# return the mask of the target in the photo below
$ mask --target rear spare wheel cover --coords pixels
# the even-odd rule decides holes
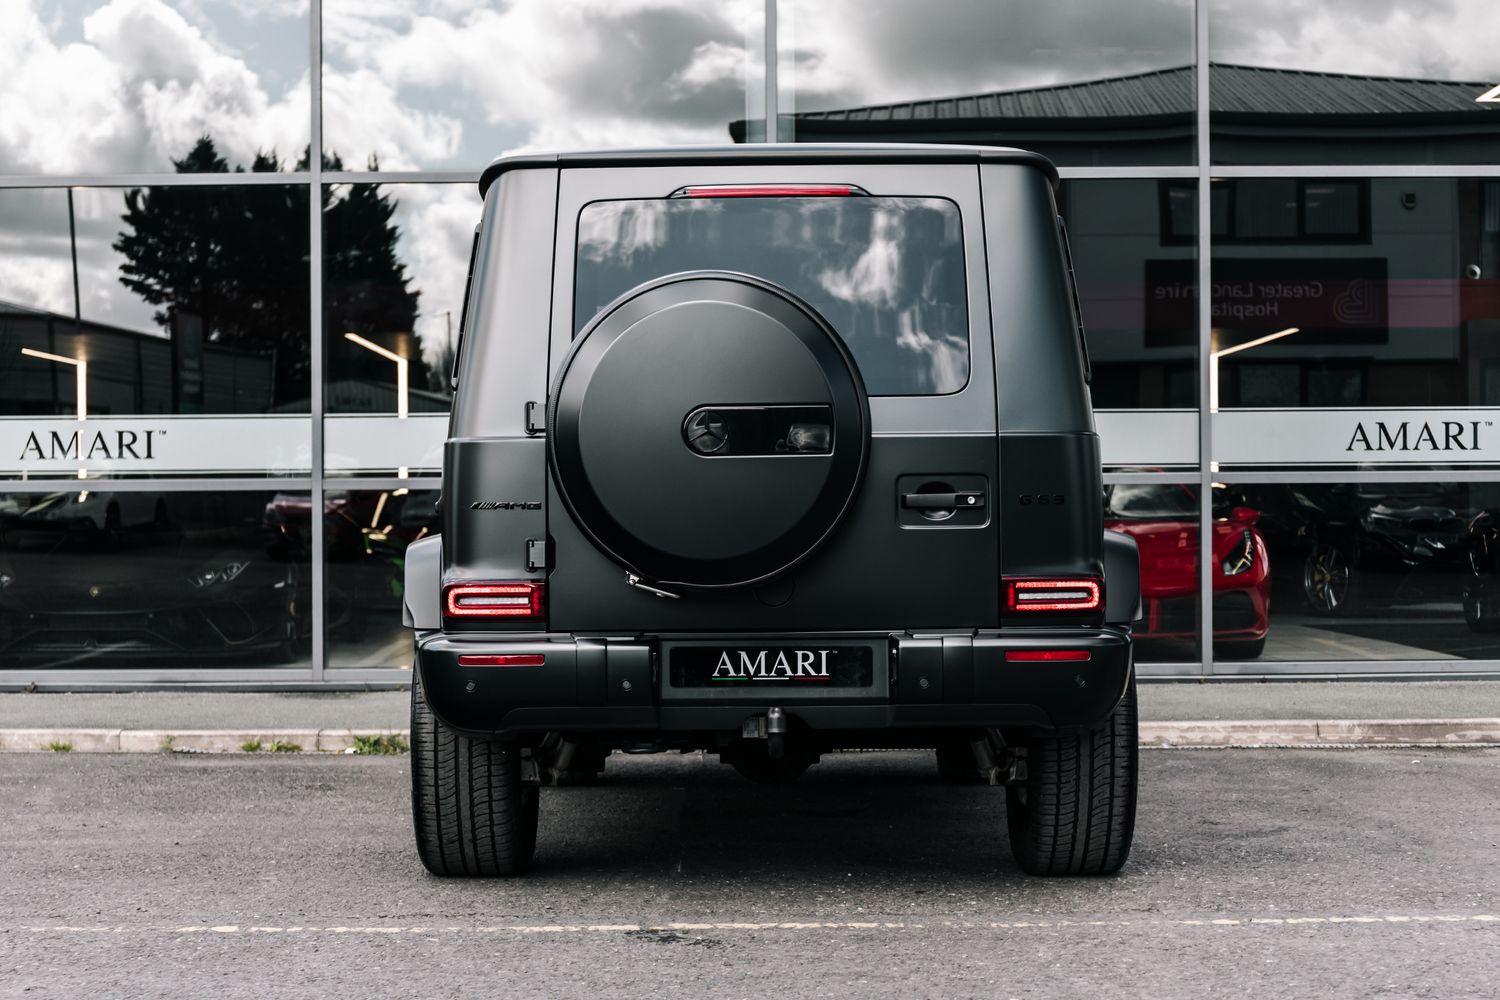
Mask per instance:
[[[547,437],[549,461],[559,497],[575,522],[603,553],[645,579],[689,590],[721,590],[752,586],[784,572],[803,560],[830,536],[855,500],[866,467],[869,439],[869,404],[856,366],[840,338],[817,312],[780,286],[743,274],[704,271],[678,274],[643,284],[606,307],[578,337],[560,368],[550,398]]]

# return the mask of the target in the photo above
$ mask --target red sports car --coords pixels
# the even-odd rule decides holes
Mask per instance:
[[[1131,535],[1140,549],[1141,588],[1145,619],[1136,634],[1144,638],[1189,639],[1196,637],[1199,599],[1199,501],[1196,487],[1182,484],[1117,484],[1106,488],[1105,527]],[[1260,514],[1251,508],[1215,504],[1212,526],[1214,571],[1213,592],[1214,655],[1223,658],[1255,658],[1262,653],[1267,635],[1270,586],[1266,541],[1255,526]]]

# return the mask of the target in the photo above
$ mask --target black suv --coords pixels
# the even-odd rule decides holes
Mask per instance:
[[[1100,458],[1086,385],[1088,365],[1050,162],[1026,151],[952,146],[774,145],[506,156],[486,168],[445,456],[440,533],[408,548],[404,615],[416,638],[412,728],[414,828],[423,864],[439,875],[511,875],[527,868],[535,848],[539,784],[589,780],[612,750],[707,750],[759,781],[790,780],[834,748],[934,747],[942,777],[1004,786],[1011,849],[1023,870],[1044,875],[1113,873],[1129,854],[1136,798],[1137,732],[1130,624],[1139,614],[1138,556],[1131,539],[1103,530]]]

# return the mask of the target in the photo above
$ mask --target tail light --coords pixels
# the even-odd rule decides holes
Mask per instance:
[[[539,581],[516,581],[511,582],[467,583],[450,585],[446,590],[444,605],[446,617],[458,619],[476,619],[499,618],[516,620],[523,619],[541,619],[544,614],[544,583]]]
[[[1099,581],[1093,578],[1061,578],[1057,579],[1015,579],[1005,581],[1006,607],[1011,612],[1084,612],[1100,609],[1102,601],[1102,591]]]
[[[741,184],[689,186],[680,188],[673,192],[671,197],[676,198],[798,197],[838,197],[867,195],[866,191],[859,187],[847,184]]]

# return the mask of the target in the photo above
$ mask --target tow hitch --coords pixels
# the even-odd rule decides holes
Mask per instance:
[[[785,739],[787,731],[787,721],[783,709],[779,707],[771,707],[764,716],[755,716],[744,720],[741,727],[741,738],[746,739],[765,739],[767,743],[767,755],[774,760],[783,759],[785,752]]]

